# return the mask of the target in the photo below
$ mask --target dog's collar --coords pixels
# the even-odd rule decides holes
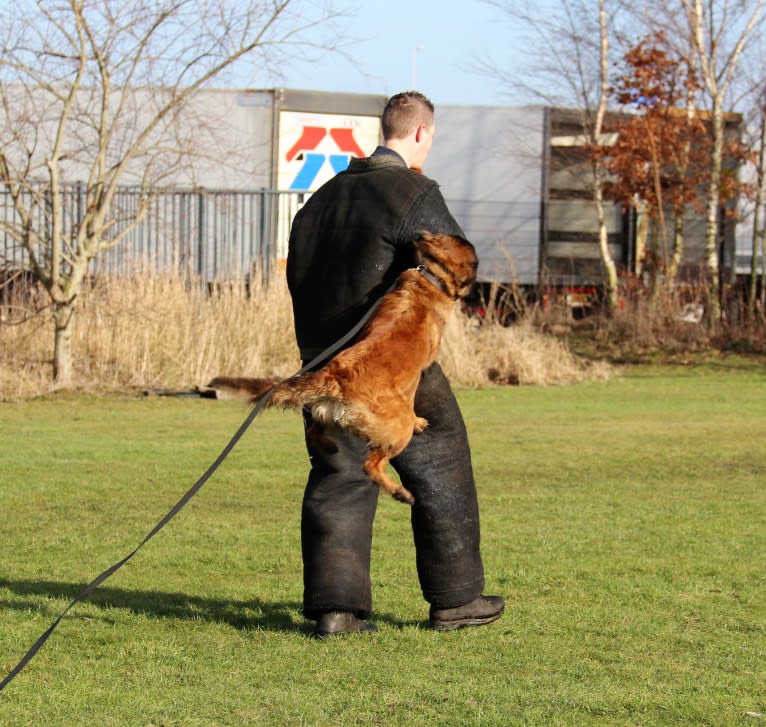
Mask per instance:
[[[450,297],[454,297],[447,289],[442,281],[436,276],[424,265],[420,264],[415,269],[433,285]]]

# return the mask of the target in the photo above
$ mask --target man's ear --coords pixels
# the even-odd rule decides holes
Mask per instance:
[[[422,125],[422,124],[417,127],[415,135],[415,140],[419,143],[422,139],[423,133],[425,129],[425,125]]]

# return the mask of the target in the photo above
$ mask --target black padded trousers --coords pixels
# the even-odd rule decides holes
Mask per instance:
[[[411,512],[418,575],[425,600],[438,608],[451,608],[471,601],[483,592],[484,578],[479,546],[480,537],[478,506],[466,430],[459,408],[449,384],[437,363],[423,372],[415,401],[415,411],[430,422],[424,433],[415,435],[407,448],[392,463],[405,485],[413,494],[416,501]],[[372,527],[380,489],[363,474],[362,466],[367,450],[366,443],[345,431],[333,429],[325,433],[338,445],[337,453],[321,455],[307,442],[311,466],[303,502],[301,528],[304,571],[304,615],[316,619],[322,612],[335,610],[352,612],[363,618],[369,617],[372,609],[370,570]]]

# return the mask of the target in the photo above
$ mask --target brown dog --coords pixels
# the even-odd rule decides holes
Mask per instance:
[[[346,428],[368,441],[370,450],[363,466],[365,473],[383,489],[399,500],[411,504],[415,501],[412,494],[385,473],[386,464],[406,448],[414,433],[422,432],[429,423],[414,412],[414,399],[422,371],[435,361],[444,327],[456,301],[467,294],[476,278],[477,258],[472,244],[460,237],[425,233],[414,242],[418,267],[402,271],[395,288],[381,299],[377,309],[354,344],[339,353],[318,370],[285,380],[217,377],[208,386],[247,396],[254,403],[273,387],[274,391],[266,405],[300,409],[307,406],[315,422],[325,426]],[[327,448],[319,432],[314,427],[310,434],[316,446]]]

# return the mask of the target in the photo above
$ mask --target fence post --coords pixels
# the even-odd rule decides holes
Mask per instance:
[[[266,201],[268,192],[264,187],[259,191],[260,199],[260,220],[259,243],[262,282],[265,284],[269,279],[271,271],[270,251],[267,242],[267,232],[268,228],[267,219],[267,210],[268,206]]]
[[[197,202],[197,238],[198,260],[198,273],[201,285],[204,290],[207,281],[204,280],[205,259],[205,239],[206,211],[205,207],[206,199],[203,191],[198,191],[196,196]]]

